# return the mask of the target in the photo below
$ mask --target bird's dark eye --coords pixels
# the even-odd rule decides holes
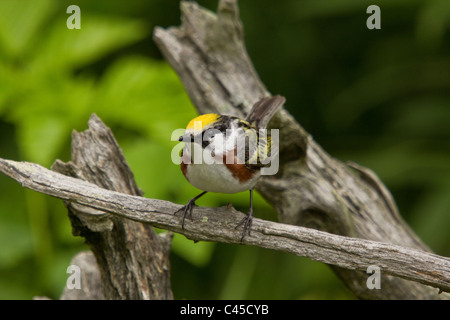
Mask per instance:
[[[203,133],[202,131],[202,147],[205,148],[211,144],[214,140],[217,134],[221,134],[219,133],[221,132],[216,129],[212,128],[207,130],[206,129]]]
[[[216,133],[214,130],[207,130],[202,133],[202,139],[203,141],[207,141],[211,142],[213,140]]]
[[[210,145],[210,144],[212,141],[213,137],[211,137],[208,133],[207,135],[204,131],[204,133],[202,133],[202,147],[205,148]]]

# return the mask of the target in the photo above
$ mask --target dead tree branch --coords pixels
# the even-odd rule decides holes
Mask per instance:
[[[336,234],[388,243],[420,250],[429,250],[414,233],[400,216],[390,193],[374,173],[355,164],[347,164],[329,156],[286,111],[282,110],[272,121],[272,128],[280,128],[280,170],[277,175],[262,179],[256,188],[277,211],[280,222],[311,227]],[[243,116],[248,112],[252,104],[262,97],[270,94],[259,78],[245,49],[242,24],[239,18],[237,0],[220,0],[217,14],[203,8],[194,2],[181,2],[182,26],[165,29],[157,27],[154,31],[154,39],[164,56],[178,74],[199,113],[210,112]],[[393,277],[384,280],[384,290],[368,290],[365,284],[366,274],[334,266],[333,269],[349,288],[360,298],[375,299],[430,299],[442,297],[428,287]],[[371,254],[366,252],[366,259]]]
[[[193,240],[212,241],[240,244],[240,231],[235,229],[236,221],[240,220],[244,214],[231,207],[210,208],[196,207],[193,212],[193,221],[188,220],[184,229],[181,228],[180,217],[173,215],[182,206],[166,201],[146,198],[105,189],[83,180],[67,176],[44,168],[36,164],[0,159],[0,171],[19,182],[25,187],[63,200],[75,208],[86,208],[82,210],[88,219],[104,221],[119,219],[178,232]],[[343,268],[357,271],[364,274],[370,264],[380,266],[382,275],[390,275],[414,281],[450,292],[450,259],[427,252],[379,242],[340,236],[313,229],[261,220],[255,218],[251,235],[244,238],[243,243],[264,248],[284,251]],[[122,251],[116,251],[117,255]]]
[[[90,290],[84,294],[88,297],[98,297],[103,296],[107,299],[172,299],[169,258],[171,242],[171,234],[157,234],[150,225],[114,216],[88,206],[83,206],[80,202],[65,201],[71,222],[73,234],[83,236],[93,252],[95,259],[78,259],[78,263],[83,263],[84,269],[90,269],[94,268],[92,260],[96,261],[102,283],[92,283],[88,286],[82,287]],[[134,180],[133,175],[111,131],[97,116],[93,115],[89,122],[89,129],[83,132],[72,132],[72,160],[66,164],[58,160],[51,166],[53,170],[69,176],[83,180],[102,188],[136,196],[142,195]],[[73,293],[66,289],[61,299],[69,299]],[[103,292],[94,292],[100,288]]]

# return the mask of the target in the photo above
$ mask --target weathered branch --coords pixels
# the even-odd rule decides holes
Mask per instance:
[[[105,300],[104,290],[102,284],[100,272],[94,254],[90,251],[82,251],[73,257],[70,265],[79,267],[80,277],[80,287],[75,289],[65,287],[60,298],[62,300]]]
[[[102,295],[107,299],[173,299],[170,281],[170,267],[169,260],[171,240],[171,234],[157,234],[150,225],[109,215],[104,212],[69,201],[65,201],[71,222],[73,234],[83,236],[94,254],[99,270],[101,284],[90,283],[91,286],[102,288]],[[89,121],[89,129],[83,132],[73,132],[72,139],[71,162],[65,163],[58,160],[51,166],[54,171],[92,183],[102,188],[138,196],[142,195],[134,180],[133,175],[111,131],[97,116],[93,115]],[[68,299],[74,295],[70,290],[66,290],[60,299]],[[97,297],[101,295],[93,295],[91,289],[87,297]]]
[[[282,110],[272,121],[272,127],[280,129],[280,170],[277,175],[261,179],[256,188],[277,211],[279,221],[287,224],[307,226],[337,234],[389,243],[421,250],[429,250],[402,219],[389,192],[373,172],[354,164],[346,164],[329,156],[286,111]],[[239,18],[237,0],[220,0],[217,14],[203,8],[194,2],[181,2],[182,25],[165,29],[157,27],[154,31],[154,39],[164,56],[178,74],[199,113],[210,112],[243,116],[248,112],[252,104],[269,93],[259,78],[245,49],[242,24]],[[424,299],[443,298],[428,287],[393,277],[384,280],[384,290],[368,290],[364,282],[365,274],[340,268],[332,268],[349,288],[360,298],[375,299]]]
[[[27,188],[61,199],[70,204],[93,209],[84,212],[98,219],[98,212],[109,212],[100,215],[106,219],[120,217],[180,233],[193,240],[214,241],[239,244],[241,231],[234,228],[244,214],[231,207],[210,208],[196,207],[193,212],[193,221],[188,220],[184,229],[181,228],[180,217],[173,214],[182,206],[166,201],[146,198],[104,189],[85,181],[60,174],[44,168],[37,164],[0,159],[0,170]],[[450,259],[427,252],[379,242],[340,236],[312,229],[267,221],[255,218],[251,234],[244,239],[242,243],[265,248],[284,251],[351,270],[366,271],[369,265],[380,266],[382,275],[390,275],[419,282],[450,293]]]
[[[349,288],[360,298],[405,299],[437,299],[450,297],[445,293],[439,294],[437,288],[450,293],[450,259],[433,254],[410,229],[401,217],[388,190],[373,172],[356,164],[340,162],[328,155],[286,111],[282,110],[272,121],[272,127],[280,128],[280,171],[276,176],[264,177],[256,188],[277,210],[280,224],[254,218],[252,233],[242,241],[246,244],[288,252],[329,264]],[[75,234],[84,236],[95,256],[95,264],[91,255],[75,261],[93,268],[88,276],[93,280],[83,297],[117,299],[136,298],[171,299],[168,258],[171,233],[156,235],[151,226],[178,232],[193,240],[216,241],[240,244],[240,231],[233,228],[243,215],[231,207],[211,208],[195,208],[192,222],[188,220],[185,229],[181,228],[180,218],[173,215],[181,206],[166,201],[143,198],[126,163],[123,154],[109,131],[95,115],[90,121],[90,131],[73,134],[72,161],[66,164],[56,161],[51,171],[35,164],[0,159],[0,170],[26,187],[65,200]],[[191,2],[182,2],[182,25],[178,28],[154,28],[154,39],[183,82],[189,95],[200,113],[212,112],[244,116],[255,101],[269,93],[260,80],[245,49],[242,24],[239,19],[237,0],[220,0],[217,15]],[[365,272],[369,265],[380,266],[382,276],[382,290],[369,290],[366,285],[367,276]],[[63,298],[77,298],[69,292],[64,292]],[[100,277],[103,286],[97,286]]]

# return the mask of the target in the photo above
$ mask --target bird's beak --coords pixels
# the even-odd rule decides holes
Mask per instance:
[[[188,133],[189,134],[186,134],[182,136],[180,136],[178,140],[181,142],[181,141],[186,142],[191,142],[193,139],[193,135]]]

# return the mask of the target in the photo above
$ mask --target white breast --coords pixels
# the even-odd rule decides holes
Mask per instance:
[[[209,164],[203,163],[201,164],[195,164],[189,165],[186,174],[188,181],[195,187],[201,190],[220,193],[235,193],[248,190],[254,187],[261,173],[256,172],[250,180],[244,183],[239,182],[239,180],[233,176],[225,164]]]
[[[210,156],[208,160],[203,157],[209,153],[203,152],[201,147],[196,144],[186,144],[183,150],[182,163],[192,163],[188,165],[185,174],[188,181],[195,187],[201,190],[220,193],[236,193],[248,190],[254,187],[260,175],[260,171],[256,171],[248,181],[242,182],[234,176],[223,161],[223,155],[218,154],[214,157],[216,162],[212,161]],[[191,156],[192,151],[198,155],[198,157]]]

